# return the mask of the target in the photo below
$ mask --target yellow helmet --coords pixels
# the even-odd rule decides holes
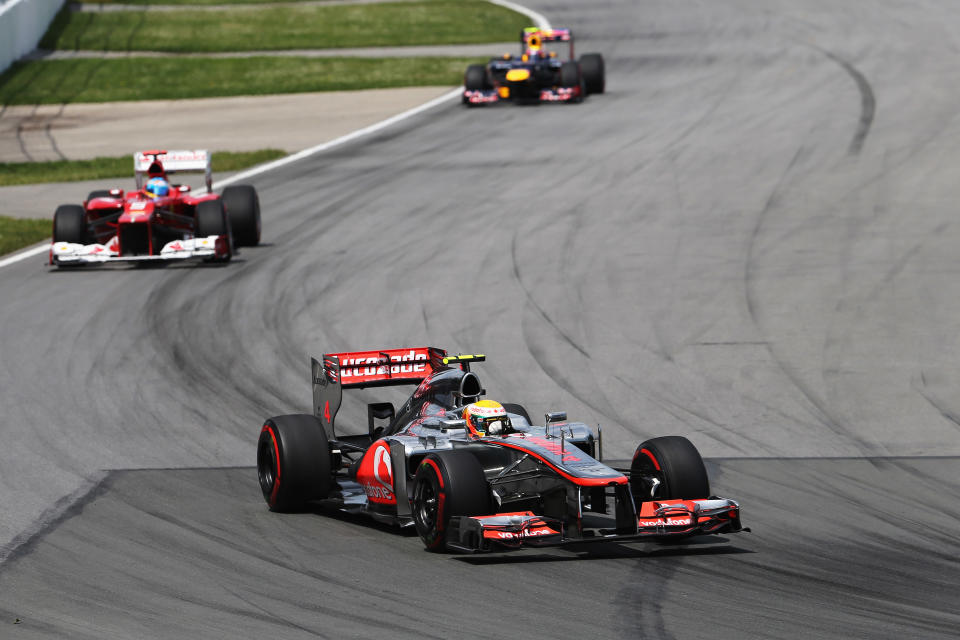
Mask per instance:
[[[471,404],[464,408],[463,416],[466,422],[467,433],[473,438],[478,438],[487,435],[505,435],[513,431],[512,426],[506,411],[502,405],[496,401],[484,399]]]

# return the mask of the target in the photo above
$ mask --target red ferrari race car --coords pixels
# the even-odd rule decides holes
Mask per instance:
[[[249,185],[227,186],[221,195],[213,194],[210,156],[207,151],[177,151],[151,150],[133,154],[137,190],[125,192],[121,189],[92,191],[82,205],[61,205],[56,210],[53,223],[53,240],[49,254],[49,264],[59,266],[124,261],[128,262],[169,261],[195,259],[226,262],[235,254],[237,246],[255,246],[260,242],[261,226],[259,199],[254,187]],[[169,184],[168,177],[176,172],[201,172],[205,174],[207,193],[194,196],[189,185]]]
[[[605,69],[603,57],[598,53],[583,54],[578,61],[574,56],[574,41],[572,32],[568,29],[541,30],[535,26],[521,31],[521,56],[506,54],[499,58],[493,58],[485,65],[469,65],[465,74],[462,102],[469,106],[489,104],[505,100],[527,103],[552,102],[581,102],[588,94],[599,94],[605,92]],[[565,59],[555,47],[558,43],[567,45]]]
[[[742,531],[738,502],[712,495],[703,461],[693,445],[681,436],[656,437],[639,444],[629,468],[613,468],[602,463],[602,437],[583,423],[567,421],[565,412],[546,413],[543,425],[534,425],[524,406],[483,399],[484,387],[469,365],[486,359],[481,355],[449,355],[442,349],[424,347],[327,354],[312,363],[314,415],[283,415],[267,419],[260,430],[257,451],[258,476],[263,496],[272,511],[326,508],[367,515],[380,522],[415,527],[428,550],[470,553],[585,542],[660,540]],[[338,435],[335,425],[344,389],[413,384],[417,389],[399,409],[383,401],[367,405],[367,434]]]

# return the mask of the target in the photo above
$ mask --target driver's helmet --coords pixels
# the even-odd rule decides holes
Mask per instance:
[[[144,191],[146,195],[152,198],[164,197],[168,195],[170,191],[169,183],[163,178],[159,177],[155,177],[150,179],[146,184]]]
[[[524,61],[534,61],[546,55],[543,49],[542,38],[540,32],[535,32],[528,35],[526,39],[526,50],[524,56]]]
[[[464,408],[463,416],[466,422],[467,433],[475,439],[487,435],[505,435],[513,431],[511,423],[506,411],[502,405],[496,401],[484,399],[471,404]]]

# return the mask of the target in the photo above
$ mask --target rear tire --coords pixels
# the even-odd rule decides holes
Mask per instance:
[[[80,244],[88,244],[89,236],[84,208],[79,205],[60,205],[55,212],[53,226],[53,242],[66,242]]]
[[[276,416],[265,421],[260,433],[257,449],[257,464],[259,481],[264,498],[271,510],[281,512],[302,510],[309,501],[327,497],[333,485],[330,451],[327,436],[321,422],[314,416],[302,414]]]
[[[479,461],[470,452],[453,450],[434,453],[426,456],[420,464],[414,477],[413,492],[413,515],[415,526],[427,550],[435,552],[443,551],[446,547],[450,519],[454,516],[467,516],[488,515],[492,512],[490,490]]]
[[[110,190],[94,190],[89,193],[87,197],[87,201],[91,200],[95,198],[106,197],[111,197],[111,193]]]
[[[602,55],[598,53],[589,53],[580,57],[580,67],[584,82],[587,94],[601,94],[605,92],[605,67]]]
[[[533,423],[528,412],[522,405],[514,403],[503,403],[502,405],[508,413],[518,414],[522,416],[526,419],[528,423],[532,425]]]
[[[700,454],[689,440],[681,436],[667,436],[650,439],[640,444],[635,452],[631,468],[631,488],[636,503],[656,499],[702,499],[710,496],[709,480]]]
[[[237,246],[255,246],[259,244],[261,236],[261,219],[258,195],[253,185],[236,185],[224,188],[221,199],[228,215],[233,236]]]
[[[467,90],[476,91],[483,90],[487,87],[486,73],[486,69],[484,65],[475,64],[467,67],[464,78],[464,85]]]

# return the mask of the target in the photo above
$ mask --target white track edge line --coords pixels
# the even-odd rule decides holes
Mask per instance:
[[[29,249],[27,249],[8,257],[0,259],[0,269],[6,266],[34,256],[49,250],[50,246],[49,240],[45,244],[39,245]]]
[[[504,7],[525,15],[529,17],[535,22],[537,27],[544,30],[550,30],[551,26],[546,17],[541,14],[521,5],[515,3],[508,0],[488,0],[490,3]]]
[[[222,187],[286,165],[304,158],[327,150],[368,134],[373,133],[462,95],[463,87],[461,86],[428,102],[374,124],[269,163],[264,164],[242,172],[216,183],[216,187]],[[541,14],[508,0],[488,0],[491,4],[499,5],[525,15],[535,22],[538,27],[545,30],[551,28],[548,20]],[[0,260],[0,268],[39,254],[49,249],[49,244],[44,244]]]

